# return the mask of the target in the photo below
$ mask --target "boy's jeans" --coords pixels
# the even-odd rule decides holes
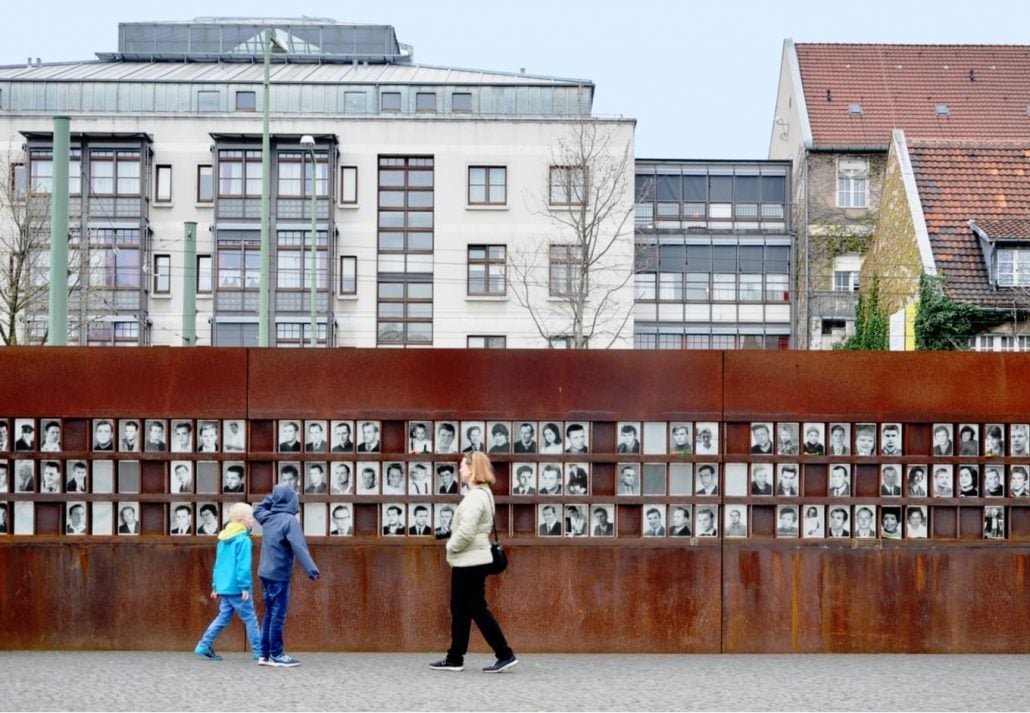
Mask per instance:
[[[261,577],[265,612],[261,633],[260,653],[263,658],[277,657],[284,654],[283,629],[288,609],[290,581],[272,581]]]
[[[219,595],[220,607],[219,612],[209,626],[198,645],[200,647],[211,647],[216,637],[230,622],[234,612],[236,612],[246,628],[247,637],[255,654],[259,653],[261,649],[261,633],[259,629],[252,597],[244,601],[240,595]]]

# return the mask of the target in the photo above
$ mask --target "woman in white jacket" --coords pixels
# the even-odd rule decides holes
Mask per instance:
[[[452,568],[450,610],[452,618],[450,647],[445,658],[429,665],[433,670],[462,671],[469,642],[471,622],[475,622],[487,643],[492,647],[497,659],[494,664],[483,669],[487,673],[499,673],[516,665],[518,660],[489,609],[485,599],[485,582],[492,559],[489,536],[492,529],[495,506],[490,486],[496,481],[490,460],[486,454],[477,451],[466,454],[460,463],[460,479],[469,489],[454,512],[451,533],[446,546],[447,561]]]

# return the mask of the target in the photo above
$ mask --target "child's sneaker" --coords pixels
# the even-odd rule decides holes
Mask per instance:
[[[223,660],[221,656],[216,654],[210,646],[206,646],[198,645],[195,649],[194,654],[213,661]]]
[[[258,665],[267,666],[272,665],[270,658],[259,655],[256,659],[258,664]]]
[[[300,665],[300,661],[284,653],[277,656],[272,656],[269,660],[269,665],[277,667],[294,667]]]

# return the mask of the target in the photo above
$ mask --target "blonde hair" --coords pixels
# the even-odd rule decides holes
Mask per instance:
[[[479,451],[475,451],[465,455],[464,460],[468,463],[472,473],[470,480],[471,484],[476,485],[484,483],[490,485],[496,484],[496,477],[492,465],[489,458],[485,453]]]
[[[251,505],[245,502],[234,502],[229,509],[229,519],[233,522],[240,522],[248,516],[251,515],[253,510]]]

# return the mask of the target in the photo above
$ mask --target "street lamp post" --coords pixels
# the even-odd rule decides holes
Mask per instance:
[[[317,166],[315,152],[315,141],[312,135],[305,135],[301,137],[300,145],[307,147],[311,162],[312,177],[311,188],[311,225],[310,238],[311,244],[309,280],[310,290],[310,346],[317,347],[317,315],[316,310],[317,288],[317,275],[316,271],[317,259],[317,226],[316,217],[317,205],[316,201],[317,191]]]
[[[287,53],[287,47],[276,38],[274,29],[269,27],[264,30],[262,43],[263,47],[263,115],[262,138],[262,192],[260,210],[261,221],[260,234],[259,318],[258,341],[260,347],[269,347],[269,303],[270,249],[270,155],[270,59],[271,53]]]

